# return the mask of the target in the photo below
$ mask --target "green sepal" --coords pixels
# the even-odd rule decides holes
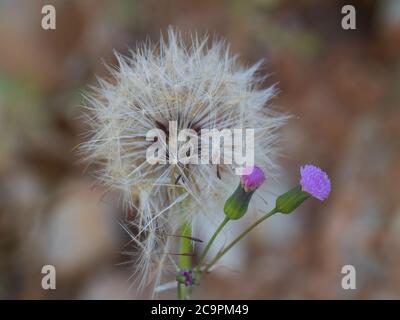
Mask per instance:
[[[224,207],[224,212],[227,217],[232,220],[236,220],[241,218],[247,211],[249,203],[254,192],[255,191],[246,192],[243,187],[241,182],[232,195],[226,200]]]
[[[287,192],[278,197],[276,201],[276,210],[281,213],[288,214],[292,212],[298,207],[307,199],[311,196],[309,193],[302,191],[302,189],[300,185],[298,185]]]

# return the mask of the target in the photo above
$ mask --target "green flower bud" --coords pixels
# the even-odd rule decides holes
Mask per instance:
[[[261,168],[256,166],[245,168],[244,173],[240,178],[240,182],[239,185],[233,194],[229,197],[224,206],[224,210],[226,217],[232,220],[236,220],[241,218],[246,212],[251,198],[255,190],[263,184],[266,179],[264,173]]]
[[[281,213],[288,214],[292,212],[299,206],[307,199],[311,196],[309,193],[302,191],[302,189],[301,185],[298,185],[282,195],[277,198],[276,203],[276,210]]]
[[[249,203],[254,192],[255,191],[246,192],[241,182],[235,191],[228,199],[225,203],[224,208],[224,212],[226,216],[230,219],[235,220],[240,219],[246,212],[248,208]]]

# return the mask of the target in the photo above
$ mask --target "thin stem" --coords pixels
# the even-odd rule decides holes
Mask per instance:
[[[181,232],[180,248],[179,253],[182,254],[192,253],[193,251],[192,243],[190,239],[191,237],[191,224],[183,217],[184,222],[182,223]],[[189,255],[180,255],[178,265],[180,270],[185,269],[190,269],[192,265],[192,257]],[[188,295],[190,291],[184,284],[178,282],[178,297],[180,300],[184,300],[188,299]]]
[[[251,225],[236,238],[225,248],[216,255],[213,259],[205,268],[203,272],[207,273],[212,266],[217,262],[218,262],[220,258],[224,255],[237,243],[243,238],[251,231],[262,222],[273,215],[278,212],[276,208],[275,208],[259,219]]]
[[[198,264],[198,268],[200,268],[208,252],[218,235],[224,227],[230,220],[228,217],[225,217],[225,218],[214,233],[213,235],[208,242],[199,259]]]

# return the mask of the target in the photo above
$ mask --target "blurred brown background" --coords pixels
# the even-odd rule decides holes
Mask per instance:
[[[266,59],[265,72],[271,74],[265,85],[277,82],[281,91],[273,104],[295,115],[283,130],[282,184],[274,187],[276,194],[296,182],[299,164],[313,163],[325,169],[331,176],[333,192],[327,202],[310,201],[293,215],[277,218],[258,230],[242,244],[232,259],[238,270],[219,270],[208,277],[196,294],[197,298],[236,298],[250,299],[291,298],[400,298],[400,0],[333,1],[302,0],[192,1],[68,0],[62,1],[0,0],[0,298],[140,298],[132,287],[129,291],[130,266],[117,266],[123,259],[120,254],[127,239],[117,222],[124,214],[109,206],[100,205],[101,190],[91,188],[93,180],[79,160],[74,149],[83,139],[86,128],[81,119],[82,91],[95,82],[95,75],[108,76],[104,63],[114,64],[113,48],[124,54],[140,40],[158,41],[160,31],[171,25],[184,31],[208,32],[225,38],[246,64]],[[58,290],[46,291],[41,288],[41,267],[46,264],[56,265]],[[41,28],[41,9],[44,4],[54,4],[57,11],[57,30],[46,31]],[[354,3],[357,14],[357,30],[341,29],[341,6]],[[357,271],[357,290],[341,289],[341,267],[347,264],[354,265]],[[175,298],[175,292],[168,291],[160,297]]]

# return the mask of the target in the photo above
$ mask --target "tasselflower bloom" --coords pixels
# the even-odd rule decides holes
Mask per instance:
[[[257,166],[251,167],[246,167],[243,174],[240,178],[240,182],[238,186],[231,196],[226,200],[224,207],[224,212],[227,219],[233,220],[237,220],[244,216],[245,213],[247,212],[250,201],[256,189],[262,185],[266,179],[263,170]]]
[[[246,192],[249,192],[254,190],[263,184],[266,178],[264,173],[262,169],[257,166],[253,166],[255,167],[246,167],[242,176],[241,177],[241,181]]]
[[[311,196],[322,201],[326,199],[330,195],[331,187],[330,180],[326,172],[313,165],[305,165],[300,168],[300,181],[298,185],[287,192],[278,197],[276,201],[276,211],[287,214],[292,212],[307,199],[311,197]]]
[[[331,190],[331,185],[330,180],[327,174],[322,170],[320,168],[313,165],[305,165],[300,168],[300,176],[301,174],[300,185],[302,186],[302,190],[310,194],[314,197],[322,201],[326,199],[329,195]]]

